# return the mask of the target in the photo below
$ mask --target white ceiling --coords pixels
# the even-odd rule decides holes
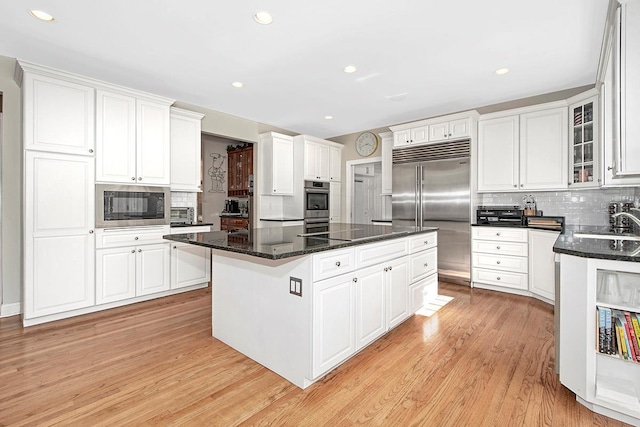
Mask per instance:
[[[0,54],[127,86],[300,133],[326,138],[391,125],[594,83],[608,0],[327,0],[320,1],[288,0],[241,1],[183,0],[108,0],[8,0],[0,2]],[[42,23],[29,15],[29,9],[42,9],[55,16],[55,23]],[[267,27],[254,22],[251,15],[260,10],[268,10],[275,19]],[[357,67],[357,72],[348,75],[341,70],[350,63]],[[493,75],[496,69],[506,67],[512,71],[504,76]],[[240,90],[230,85],[236,80],[245,83]],[[334,116],[334,120],[324,120],[325,114]],[[398,100],[388,98],[407,93]]]

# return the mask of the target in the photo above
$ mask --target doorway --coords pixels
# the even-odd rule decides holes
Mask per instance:
[[[384,199],[381,194],[382,182],[382,166],[380,157],[375,158],[347,161],[347,166],[346,207],[346,216],[347,222],[361,224],[370,224],[375,220],[383,219],[386,216]]]

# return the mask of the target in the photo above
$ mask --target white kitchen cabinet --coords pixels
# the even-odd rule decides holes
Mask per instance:
[[[352,274],[345,274],[319,282],[314,282],[313,287],[312,344],[312,377],[317,378],[350,356],[355,352],[355,288]]]
[[[487,115],[482,117],[478,126],[478,150],[477,163],[479,192],[526,191],[558,189],[566,189],[568,185],[568,138],[567,111],[564,101]]]
[[[437,271],[437,248],[432,248],[425,251],[412,254],[410,262],[410,280],[412,283],[430,275]]]
[[[576,96],[568,100],[569,106],[569,188],[592,188],[599,187],[601,182],[599,165],[600,159],[599,102],[596,90],[592,89],[587,92]]]
[[[201,191],[201,176],[200,178],[202,148],[201,143],[201,121],[204,115],[190,111],[171,107],[170,112],[170,165],[171,191],[197,192]]]
[[[605,354],[598,351],[596,307],[611,308],[632,313],[640,313],[640,304],[625,300],[613,304],[603,295],[598,295],[598,287],[604,273],[614,273],[618,278],[618,282],[622,290],[637,291],[640,287],[640,265],[636,262],[631,262],[585,258],[560,253],[560,314],[559,355],[560,382],[566,387],[576,394],[577,401],[595,412],[602,413],[631,425],[640,425],[640,404],[638,403],[637,388],[640,383],[640,372],[638,364],[614,355]]]
[[[24,253],[23,257],[24,279],[24,307],[23,318],[26,326],[36,318],[91,306],[95,304],[95,260],[94,256],[95,240],[94,230],[95,212],[94,162],[92,157],[34,151],[26,151],[24,173]]]
[[[166,291],[170,289],[170,246],[167,242],[158,244],[139,246],[136,249],[136,292],[137,296],[146,295]]]
[[[473,286],[477,287],[529,295],[529,290],[528,229],[521,228],[492,227],[472,227],[472,278]]]
[[[94,88],[82,81],[50,69],[23,62],[18,60],[18,70],[23,73],[21,83],[23,94],[23,115],[24,149],[93,156],[95,145],[95,92]]]
[[[341,182],[330,182],[330,199],[329,203],[330,213],[330,222],[341,222]]]
[[[260,135],[260,142],[258,145],[258,150],[259,172],[262,179],[262,194],[267,195],[293,195],[294,191],[294,157],[293,138],[289,136],[273,132],[268,132]]]
[[[387,270],[379,266],[372,266],[358,271],[354,280],[356,292],[355,301],[355,314],[356,318],[355,325],[356,346],[355,351],[359,350],[375,340],[386,332],[385,307]]]
[[[122,247],[96,250],[96,304],[104,304],[136,297],[136,249],[134,245],[130,247]]]
[[[404,257],[388,262],[388,266],[384,266],[386,277],[386,286],[387,296],[386,300],[387,310],[387,329],[391,329],[398,325],[410,316],[413,312],[409,310],[409,267],[408,257]]]
[[[341,170],[342,162],[341,164],[342,147],[332,146],[329,147],[330,153],[329,151],[330,163],[330,171],[329,175],[330,181],[337,181],[337,182],[341,181]]]
[[[429,142],[429,125],[420,125],[410,128],[401,130],[396,132],[394,130],[394,147],[400,147],[405,146],[413,144],[419,144]]]
[[[304,180],[326,181],[330,181],[330,151],[327,145],[306,139],[304,141]]]
[[[528,258],[529,266],[529,289],[534,296],[542,297],[545,301],[553,303],[555,299],[555,259],[553,249],[554,244],[560,232],[530,229],[529,232],[529,254]]]
[[[170,133],[170,102],[141,99],[134,94],[118,91],[98,90],[96,95],[97,103],[97,127],[96,182],[107,182],[135,183],[149,185],[170,185],[170,158],[171,154]]]
[[[471,133],[471,125],[472,121],[471,116],[454,120],[448,120],[432,123],[429,126],[429,142],[433,142],[447,140],[452,140],[470,137]]]
[[[409,307],[410,313],[415,313],[438,296],[438,274],[433,274],[416,282],[411,284],[409,288],[410,308]]]
[[[175,289],[209,282],[211,277],[211,257],[209,248],[176,242],[171,242],[171,264],[170,268],[171,274],[171,289]]]
[[[477,156],[478,184],[478,191],[510,191],[517,190],[519,185],[519,115],[508,116],[478,121],[478,152]]]
[[[381,195],[392,195],[392,163],[393,141],[393,133],[390,132],[380,133],[381,143],[381,150],[382,164],[381,162],[382,170]]]
[[[568,185],[568,116],[566,106],[527,113],[520,114],[520,176],[519,189],[526,190],[566,189]]]

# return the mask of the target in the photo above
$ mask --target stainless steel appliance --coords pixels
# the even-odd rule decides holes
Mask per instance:
[[[524,218],[525,220],[524,210],[519,206],[479,206],[476,211],[476,224],[487,225],[498,225],[505,226],[524,225]]]
[[[171,224],[195,224],[195,213],[193,207],[171,207]]]
[[[329,228],[329,218],[310,218],[304,220],[304,234],[311,234],[328,232]]]
[[[305,219],[320,218],[324,218],[328,224],[329,219],[330,185],[328,182],[311,181],[304,181],[304,198],[305,212],[304,217]]]
[[[96,228],[102,228],[155,225],[170,225],[170,188],[166,187],[123,185],[113,184],[96,184]]]
[[[439,227],[438,236],[438,273],[441,278],[457,283],[470,284],[470,142],[467,140],[393,149],[392,194],[392,223],[394,227],[408,226],[415,227]]]

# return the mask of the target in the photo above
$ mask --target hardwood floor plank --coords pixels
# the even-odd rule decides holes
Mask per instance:
[[[99,426],[130,425],[298,426],[405,425],[469,426],[524,425],[581,426],[586,425],[621,426],[625,424],[591,412],[577,403],[574,395],[560,384],[554,369],[553,307],[529,298],[441,283],[441,293],[454,299],[430,317],[415,315],[304,391],[211,337],[211,292],[206,289],[24,329],[17,317],[0,319],[0,425],[84,425]]]

